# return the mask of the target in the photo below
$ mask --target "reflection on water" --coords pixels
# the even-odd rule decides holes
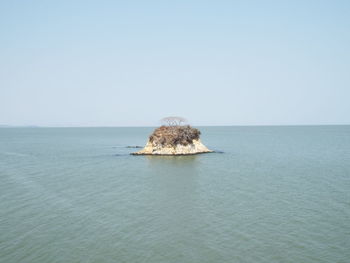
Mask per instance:
[[[147,156],[148,167],[151,171],[150,177],[152,194],[158,196],[151,205],[156,214],[157,225],[162,226],[163,229],[160,232],[171,238],[173,244],[177,246],[184,246],[184,239],[189,240],[193,239],[194,234],[189,226],[194,225],[198,225],[201,219],[201,211],[199,203],[200,194],[199,191],[199,173],[198,166],[200,165],[199,156],[195,155],[187,156]]]
[[[158,166],[161,165],[171,165],[174,167],[184,167],[184,166],[188,167],[196,165],[196,162],[198,158],[198,155],[191,155],[171,156],[161,156],[145,155],[146,158],[150,165]]]

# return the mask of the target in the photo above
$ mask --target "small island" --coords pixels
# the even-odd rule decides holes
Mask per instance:
[[[201,134],[199,130],[188,125],[184,125],[186,119],[179,117],[168,117],[161,120],[167,124],[155,129],[149,137],[148,141],[145,147],[141,150],[137,152],[132,153],[132,155],[190,155],[204,153],[208,153],[213,152],[206,147],[200,140],[200,134]]]

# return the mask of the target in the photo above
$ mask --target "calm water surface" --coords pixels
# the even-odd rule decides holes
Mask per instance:
[[[12,263],[71,262],[246,262],[318,262],[350,262],[350,126],[300,126],[296,127],[202,127],[202,140],[210,148],[225,152],[193,156],[171,157],[130,156],[129,153],[138,149],[125,148],[129,145],[143,145],[153,128],[0,128],[0,262]]]

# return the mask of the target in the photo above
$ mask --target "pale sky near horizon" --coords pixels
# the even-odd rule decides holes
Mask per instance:
[[[159,124],[159,119],[170,115],[183,116],[195,125],[257,125],[350,124],[350,1],[329,0],[251,1],[103,1],[19,1],[3,0],[0,4],[0,124],[52,126],[153,126]]]

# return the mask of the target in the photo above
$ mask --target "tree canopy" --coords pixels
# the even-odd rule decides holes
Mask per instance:
[[[168,117],[162,118],[161,121],[162,123],[167,125],[170,126],[179,126],[183,125],[188,121],[185,118],[176,116],[170,116]]]

